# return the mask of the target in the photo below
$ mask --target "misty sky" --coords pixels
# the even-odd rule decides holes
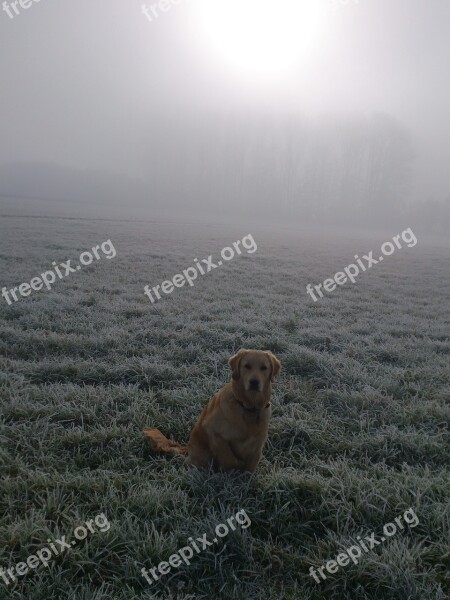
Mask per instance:
[[[1,78],[0,163],[19,161],[57,162],[64,165],[106,169],[145,179],[152,156],[149,141],[153,131],[170,137],[175,120],[193,121],[206,112],[249,109],[265,113],[315,115],[346,112],[367,114],[376,111],[389,113],[402,122],[413,134],[419,154],[415,168],[423,190],[441,197],[450,195],[450,81],[449,77],[450,39],[450,0],[361,0],[329,8],[326,25],[319,34],[309,55],[285,76],[264,77],[226,63],[200,24],[198,0],[182,0],[152,23],[141,13],[142,0],[42,0],[12,19],[0,11],[0,72]],[[276,13],[278,3],[274,0],[270,9]]]

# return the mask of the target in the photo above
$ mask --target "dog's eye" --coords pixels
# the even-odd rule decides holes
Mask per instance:
[[[243,366],[245,367],[243,368],[249,369],[250,371],[251,367],[249,364],[247,364]]]
[[[268,367],[266,366],[262,366],[261,369],[263,371],[267,370]]]

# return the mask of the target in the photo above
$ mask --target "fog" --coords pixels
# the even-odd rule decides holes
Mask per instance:
[[[0,207],[3,215],[19,210],[31,215],[50,212],[80,215],[96,214],[206,220],[247,218],[269,223],[301,223],[386,228],[397,222],[406,227],[418,223],[429,232],[444,233],[450,214],[450,84],[448,73],[450,5],[447,0],[316,0],[305,0],[302,4],[321,4],[322,25],[301,57],[287,68],[268,72],[227,60],[203,26],[205,6],[202,0],[164,0],[146,15],[140,1],[102,0],[57,3],[53,0],[29,1],[30,7],[16,10],[7,2],[0,14],[1,119],[0,124]],[[275,2],[262,6],[276,23],[283,6]],[[237,3],[227,25],[241,27],[243,14]],[[267,47],[276,54],[277,40],[267,35]],[[254,10],[255,31],[263,15]],[[248,28],[248,45],[253,44],[254,29]]]

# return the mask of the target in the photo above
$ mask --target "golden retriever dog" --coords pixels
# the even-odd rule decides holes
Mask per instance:
[[[152,449],[157,452],[186,455],[186,464],[202,468],[212,465],[214,469],[222,471],[236,470],[254,472],[261,458],[263,448],[267,438],[269,421],[271,416],[271,386],[281,367],[279,360],[269,351],[241,349],[228,361],[232,371],[232,378],[209,402],[202,411],[191,433],[187,446],[183,446],[166,438],[158,429],[145,428],[144,433]]]

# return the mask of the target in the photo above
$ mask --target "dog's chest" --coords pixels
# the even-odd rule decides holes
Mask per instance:
[[[252,416],[251,419],[245,419],[246,421],[245,425],[242,423],[236,427],[234,439],[232,439],[233,445],[244,453],[250,452],[260,447],[266,440],[268,432],[268,425],[269,419],[266,417],[256,417]]]

